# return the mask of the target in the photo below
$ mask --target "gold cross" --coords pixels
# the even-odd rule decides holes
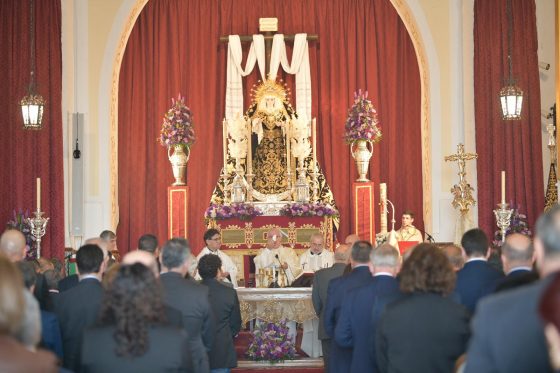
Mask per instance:
[[[457,153],[444,157],[445,161],[458,162],[459,170],[460,183],[463,181],[466,174],[465,169],[467,159],[468,160],[477,159],[478,154],[474,153],[465,153],[464,144],[460,143],[457,146]]]
[[[278,30],[278,22],[277,18],[260,18],[259,21],[260,25],[259,30],[264,34],[266,63],[267,68],[271,67],[270,66],[270,60],[272,45],[273,38],[275,34]],[[253,35],[239,35],[241,43],[248,42],[253,42]],[[318,41],[318,35],[314,34],[315,35],[307,34],[307,41]],[[296,35],[284,35],[284,40],[293,41]],[[219,40],[226,43],[230,41],[228,36],[221,36]]]
[[[457,146],[457,153],[444,157],[445,161],[457,162],[459,167],[459,175],[460,179],[459,184],[454,185],[450,192],[454,195],[454,199],[452,203],[455,208],[459,208],[462,214],[466,214],[471,206],[476,203],[472,196],[473,188],[465,180],[466,173],[465,168],[467,160],[477,159],[478,155],[475,153],[465,153],[463,144],[459,143]]]

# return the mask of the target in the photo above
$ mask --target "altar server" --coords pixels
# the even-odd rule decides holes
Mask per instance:
[[[317,232],[312,234],[310,240],[310,248],[301,254],[300,259],[300,266],[304,272],[314,272],[320,269],[331,267],[334,262],[334,256],[332,251],[326,250],[324,248],[324,239],[321,233]]]
[[[267,234],[267,246],[259,251],[258,255],[254,258],[255,268],[257,273],[262,268],[276,268],[280,271],[285,271],[289,284],[291,284],[301,271],[301,269],[297,255],[292,248],[282,246],[282,231],[278,228],[272,228]]]
[[[196,258],[197,262],[205,255],[210,254],[217,255],[220,259],[222,264],[221,271],[222,271],[221,280],[227,282],[231,282],[236,289],[238,287],[237,280],[238,268],[230,257],[220,249],[221,245],[221,236],[219,231],[213,228],[207,230],[204,235],[204,240],[206,245],[201,251]],[[201,279],[200,275],[197,273],[195,277],[198,281]]]

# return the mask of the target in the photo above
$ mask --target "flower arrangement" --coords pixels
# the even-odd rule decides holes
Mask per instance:
[[[340,212],[328,204],[316,203],[301,203],[297,202],[293,203],[287,204],[280,209],[280,215],[291,217],[329,216],[337,216]]]
[[[35,259],[36,251],[36,242],[35,238],[31,232],[31,227],[27,219],[30,217],[28,210],[24,212],[21,208],[19,211],[13,210],[13,218],[7,222],[7,229],[14,229],[18,230],[24,234],[26,240],[26,244],[30,250],[27,250],[27,259]]]
[[[281,321],[279,324],[262,322],[252,331],[252,339],[248,348],[247,355],[250,359],[258,361],[261,360],[267,360],[273,363],[294,359],[296,352],[294,342],[288,336],[288,328],[285,321]]]
[[[368,98],[368,92],[366,91],[362,93],[361,89],[354,93],[354,104],[349,110],[345,125],[345,130],[344,137],[346,142],[350,144],[357,140],[368,140],[376,143],[380,141],[382,136],[381,130],[378,126],[379,121],[378,120],[377,113],[371,102]]]
[[[520,233],[527,236],[531,237],[532,233],[528,226],[527,220],[527,216],[520,212],[520,207],[512,203],[511,205],[513,210],[510,222],[510,226],[506,231],[506,236],[512,233]],[[500,231],[496,230],[494,234],[494,238],[493,243],[494,247],[501,247],[502,243],[501,239],[502,237]]]
[[[182,145],[188,148],[194,143],[195,139],[191,110],[184,104],[184,98],[179,94],[177,99],[172,99],[172,106],[164,116],[162,126],[158,140],[162,146],[170,147],[176,145]]]
[[[223,219],[237,218],[241,220],[250,220],[257,216],[259,216],[263,214],[261,210],[257,208],[252,204],[248,203],[233,203],[229,205],[225,205],[212,203],[205,212],[205,218],[208,219],[225,220]]]

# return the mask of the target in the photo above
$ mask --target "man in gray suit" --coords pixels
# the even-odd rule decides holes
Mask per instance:
[[[327,334],[324,327],[324,311],[327,299],[327,291],[330,280],[342,276],[345,268],[348,263],[351,245],[346,244],[342,244],[337,247],[334,256],[334,263],[332,267],[326,268],[315,272],[312,289],[312,300],[315,311],[319,318],[319,327],[318,336],[321,341],[322,345],[323,358],[326,372],[328,371],[328,366],[327,368],[331,339]]]
[[[478,306],[472,322],[473,333],[467,354],[466,373],[484,373],[488,372],[497,373],[522,373],[527,372],[536,373],[553,371],[548,358],[544,332],[544,325],[538,313],[538,305],[542,294],[555,275],[560,272],[560,205],[556,205],[547,212],[540,216],[536,224],[536,236],[534,240],[534,247],[537,266],[541,280],[534,283],[500,293],[483,299]]]
[[[188,343],[193,361],[192,372],[210,372],[208,354],[212,346],[214,335],[213,317],[210,308],[208,296],[208,288],[193,281],[185,278],[190,264],[190,247],[186,239],[180,238],[172,238],[163,246],[160,256],[162,271],[160,278],[164,292],[164,301],[166,305],[180,311],[183,316],[183,323],[188,336]]]

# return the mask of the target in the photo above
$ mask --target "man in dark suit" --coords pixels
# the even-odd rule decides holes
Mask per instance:
[[[160,258],[163,272],[160,277],[164,292],[164,301],[167,305],[180,311],[183,316],[183,323],[188,335],[188,342],[193,362],[193,371],[202,373],[209,372],[208,352],[212,346],[214,335],[212,315],[208,299],[208,288],[184,277],[189,270],[191,252],[187,240],[180,238],[174,238],[166,242],[161,251]]]
[[[502,253],[501,258],[506,276],[498,282],[495,292],[511,289],[534,282],[538,280],[538,273],[532,270],[534,259],[534,251],[532,242],[530,238],[520,233],[514,233],[507,236],[505,241],[501,249]]]
[[[79,283],[79,274],[74,274],[66,277],[60,280],[58,284],[58,288],[61,293],[66,291],[78,285]],[[86,240],[84,244],[91,244],[99,246],[103,252],[105,262],[108,262],[109,258],[108,246],[106,241],[98,237],[93,237],[95,238],[90,238]]]
[[[327,335],[334,340],[334,332],[339,317],[344,295],[353,289],[370,283],[373,279],[369,269],[370,255],[372,248],[371,244],[366,241],[357,241],[352,245],[351,252],[351,259],[352,271],[345,276],[334,279],[330,281],[327,292],[327,301],[325,309],[324,324]],[[332,340],[331,345],[329,363],[329,372],[343,373],[350,370],[352,355],[352,348],[342,348]]]
[[[349,258],[350,245],[342,244],[336,248],[334,255],[334,263],[332,267],[323,269],[316,271],[313,279],[312,292],[312,301],[315,312],[319,318],[319,322],[318,337],[321,341],[322,353],[325,369],[325,371],[328,371],[328,362],[331,340],[325,331],[324,322],[324,311],[327,300],[327,293],[329,282],[333,279],[342,276]]]
[[[84,244],[78,251],[76,256],[77,268],[80,280],[78,285],[60,294],[55,305],[55,312],[59,320],[62,334],[64,359],[63,366],[68,369],[79,372],[80,360],[79,355],[83,333],[86,328],[92,326],[97,319],[103,296],[103,288],[100,281],[106,266],[106,261],[103,250],[97,245],[91,244]]]
[[[504,372],[511,373],[531,372],[536,373],[553,371],[550,365],[545,340],[543,323],[538,314],[538,307],[541,295],[554,276],[560,271],[560,205],[556,205],[537,220],[536,227],[536,236],[534,242],[535,255],[537,266],[541,280],[535,283],[513,290],[491,296],[481,301],[472,323],[473,334],[467,354],[466,373],[483,373],[487,372],[500,373]]]
[[[490,248],[488,239],[486,235],[481,229],[476,228],[468,231],[462,237],[461,244],[464,250],[467,260],[462,269],[457,272],[457,276],[455,294],[463,305],[472,313],[474,313],[477,302],[483,297],[493,292],[498,281],[503,278],[503,274],[494,269],[487,263],[487,259],[490,254]]]
[[[207,254],[200,258],[198,264],[198,272],[202,279],[202,284],[208,287],[209,301],[214,316],[216,333],[212,348],[209,353],[210,367],[211,371],[228,372],[237,366],[237,359],[233,339],[239,332],[241,327],[241,319],[239,302],[236,291],[231,287],[227,286],[220,282],[217,278],[221,270],[222,264],[220,257],[212,254]]]
[[[389,297],[396,297],[399,293],[399,284],[395,277],[400,268],[401,258],[398,250],[389,244],[383,244],[371,252],[370,270],[373,275],[373,281],[367,285],[350,290],[343,298],[341,311],[335,329],[335,341],[340,347],[352,349],[352,355],[350,372],[355,373],[369,373],[376,372],[375,356],[371,355],[371,345],[375,331],[370,328],[373,308],[378,299],[385,299]]]

